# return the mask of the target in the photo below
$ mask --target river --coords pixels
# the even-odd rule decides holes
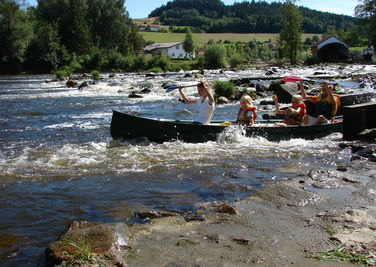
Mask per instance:
[[[156,208],[181,212],[189,211],[213,201],[234,201],[250,195],[268,183],[288,177],[298,177],[301,171],[315,166],[333,168],[350,160],[350,153],[337,147],[342,138],[340,133],[312,141],[299,139],[277,142],[271,142],[261,138],[246,138],[236,130],[224,133],[218,141],[196,144],[174,141],[158,144],[146,141],[142,143],[112,141],[109,132],[112,109],[152,117],[190,119],[194,117],[196,109],[178,101],[178,92],[165,93],[161,86],[165,82],[187,84],[197,79],[184,77],[186,73],[175,73],[170,75],[149,77],[138,73],[119,73],[110,79],[108,74],[102,74],[103,79],[81,90],[66,87],[65,81],[52,81],[52,75],[21,76],[0,76],[0,230],[0,266],[44,266],[44,249],[60,236],[72,220],[81,220],[105,222],[120,221],[133,223],[138,221],[132,216],[135,211]],[[208,81],[260,76],[265,75],[265,70],[251,69],[243,71],[206,71],[205,77]],[[364,73],[375,72],[375,66],[327,66],[324,71],[330,75],[346,74],[359,70]],[[233,120],[238,108],[238,103],[217,106],[214,119]],[[278,75],[312,75],[316,70],[312,68],[280,69]],[[128,98],[129,93],[149,86],[151,91],[142,98]],[[346,91],[358,91],[357,83],[350,81],[341,81]],[[187,89],[189,96],[195,95],[195,88]],[[361,90],[375,90],[367,85]]]

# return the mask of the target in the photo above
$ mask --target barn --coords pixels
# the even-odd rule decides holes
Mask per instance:
[[[329,37],[324,38],[317,43],[313,45],[312,44],[311,50],[312,48],[312,54],[316,61],[323,62],[343,62],[348,60],[349,56],[349,49],[348,45],[336,37],[334,36],[327,36]]]

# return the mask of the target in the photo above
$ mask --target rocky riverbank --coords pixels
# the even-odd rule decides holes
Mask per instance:
[[[82,222],[74,222],[68,231],[57,241],[50,245],[47,251],[48,264],[52,266],[166,266],[170,267],[185,266],[282,266],[286,265],[303,266],[342,266],[347,262],[375,265],[376,256],[376,163],[369,158],[356,157],[346,166],[339,166],[335,169],[308,169],[300,170],[298,179],[286,178],[274,184],[269,184],[252,196],[234,203],[202,203],[195,213],[179,214],[166,211],[140,211],[135,214],[146,223],[129,225],[122,223],[102,224]],[[319,261],[325,258],[336,258],[337,262]],[[345,150],[351,146],[343,146]]]

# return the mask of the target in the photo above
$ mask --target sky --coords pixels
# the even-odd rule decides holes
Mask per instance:
[[[321,11],[333,13],[353,16],[355,7],[359,2],[359,0],[297,0],[296,4],[299,6],[304,6],[309,8]],[[153,10],[172,0],[125,0],[125,6],[129,14],[132,19],[142,18],[146,18]],[[241,2],[245,0],[221,0],[226,5],[231,5],[235,2]],[[37,0],[26,0],[32,5],[37,5]],[[266,0],[266,2],[282,2],[279,0]]]
[[[328,12],[353,16],[355,7],[360,2],[357,0],[299,0],[295,3],[299,6],[304,6],[313,9]],[[142,18],[146,18],[154,9],[159,7],[164,4],[170,1],[168,0],[126,0],[125,6],[129,14],[132,19]],[[231,5],[235,2],[241,2],[244,0],[221,0],[226,5]],[[267,2],[279,2],[277,1],[267,0]]]

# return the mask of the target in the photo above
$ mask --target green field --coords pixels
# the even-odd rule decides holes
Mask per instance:
[[[257,41],[264,42],[270,40],[275,44],[279,34],[265,33],[251,33],[247,34],[227,33],[199,33],[193,35],[197,47],[203,47],[211,38],[215,41],[222,40],[220,41],[243,42],[247,42],[256,39]],[[185,37],[185,33],[167,33],[145,32],[140,32],[140,33],[146,41],[161,42],[173,42],[184,41]],[[321,39],[321,34],[303,34],[303,41],[307,38],[316,35]]]

